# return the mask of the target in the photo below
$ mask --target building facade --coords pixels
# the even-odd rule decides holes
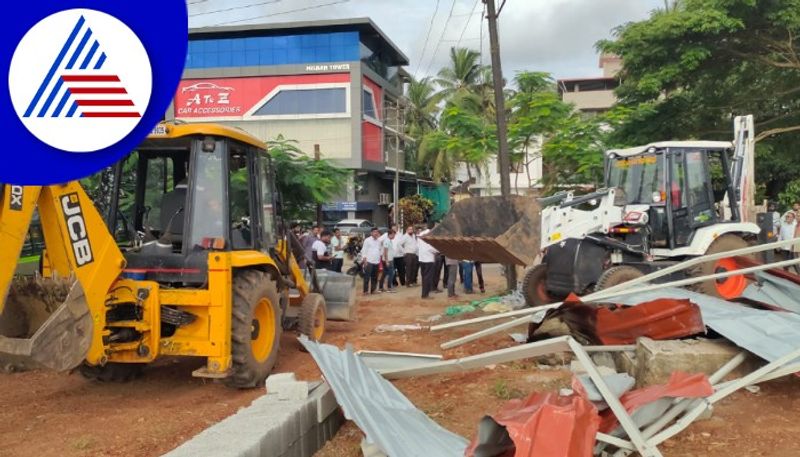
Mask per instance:
[[[614,91],[619,85],[618,73],[622,65],[621,58],[614,55],[602,54],[599,60],[599,66],[602,70],[602,76],[596,77],[558,79],[558,89],[563,101],[574,104],[578,110],[588,113],[598,113],[610,109],[616,102]]]
[[[401,182],[401,195],[415,191],[416,177],[406,172],[403,137],[397,109],[406,77],[403,67],[409,60],[369,18],[190,29],[186,66],[167,118],[188,122],[217,122],[241,128],[265,141],[280,137],[297,142],[297,146],[306,154],[331,160],[339,166],[352,170],[342,196],[324,207],[326,221],[357,217],[368,219],[380,225],[387,223],[389,207],[392,201],[394,168],[399,165]]]

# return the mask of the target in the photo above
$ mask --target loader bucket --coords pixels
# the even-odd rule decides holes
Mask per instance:
[[[327,318],[333,320],[351,321],[356,319],[356,286],[355,288],[356,277],[341,273],[325,270],[317,270],[316,272],[320,293],[324,296],[326,304]]]
[[[75,283],[69,290],[65,300],[53,310],[51,298],[60,294],[51,291],[65,286],[56,284],[45,287],[45,292],[31,293],[30,287],[23,288],[12,286],[5,309],[0,317],[0,368],[9,371],[20,371],[39,368],[47,368],[59,371],[64,371],[74,368],[82,363],[88,352],[91,343],[92,331],[92,319],[80,284]]]
[[[475,197],[462,200],[454,204],[450,211],[436,228],[423,238],[441,253],[452,259],[479,261],[485,263],[515,264],[524,266],[532,265],[540,250],[540,206],[534,197],[511,196],[509,197]]]

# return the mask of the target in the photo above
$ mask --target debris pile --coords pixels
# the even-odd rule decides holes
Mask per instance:
[[[458,358],[413,357],[397,354],[370,369],[350,352],[304,341],[332,386],[340,404],[381,451],[390,456],[436,455],[499,456],[586,456],[597,455],[661,457],[660,445],[712,411],[715,404],[739,390],[800,371],[800,280],[800,276],[779,269],[785,263],[759,264],[749,259],[737,264],[740,269],[658,284],[654,280],[699,264],[696,258],[581,297],[572,295],[563,302],[431,325],[431,332],[506,319],[511,320],[441,344],[446,349],[527,324],[527,338],[517,345]],[[571,355],[574,374],[570,390],[531,392],[525,398],[509,400],[502,408],[480,419],[470,444],[442,428],[414,407],[387,380],[470,371],[525,359],[535,359],[560,354]],[[740,304],[678,287],[735,274],[747,273],[750,283]],[[501,296],[468,304],[477,310],[501,300]],[[374,424],[391,422],[394,435]],[[412,447],[419,443],[436,443],[436,450],[427,445],[424,451]],[[464,309],[451,307],[447,315],[459,315]],[[368,404],[362,401],[366,395],[373,397]]]

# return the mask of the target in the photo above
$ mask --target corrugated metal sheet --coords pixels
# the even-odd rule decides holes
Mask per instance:
[[[778,277],[766,272],[755,272],[755,276],[758,282],[749,284],[742,296],[748,299],[766,304],[767,305],[800,314],[800,286],[793,282],[783,278]]]
[[[347,418],[354,421],[367,436],[368,441],[376,444],[390,457],[450,457],[463,456],[467,445],[467,440],[441,427],[413,405],[400,391],[375,371],[367,367],[349,346],[343,351],[332,345],[313,343],[303,336],[300,341],[313,357],[333,391]]]
[[[540,339],[545,335],[550,335],[550,330],[553,326],[548,324],[553,320],[569,327],[570,334],[580,340],[587,340],[593,344],[614,345],[635,343],[637,338],[643,336],[658,340],[665,340],[689,336],[705,332],[700,310],[698,306],[689,300],[661,299],[641,303],[636,306],[617,307],[613,310],[593,303],[582,303],[578,297],[571,294],[559,308],[548,310],[542,322],[531,324],[529,333],[533,339]],[[557,323],[555,329],[561,329]]]
[[[633,305],[660,298],[689,299],[700,307],[704,323],[733,343],[766,360],[773,361],[800,348],[800,315],[788,312],[781,312],[756,309],[688,290],[675,288],[663,289],[635,294],[631,296],[613,297],[608,301]]]

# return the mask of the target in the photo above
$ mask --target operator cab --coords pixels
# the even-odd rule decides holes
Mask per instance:
[[[207,280],[208,250],[267,250],[275,245],[277,221],[274,180],[270,161],[263,143],[239,130],[207,124],[161,124],[136,151],[116,165],[112,209],[108,216],[109,227],[115,227],[115,237],[124,251],[127,262],[126,274],[139,279],[149,279],[164,283],[201,284]]]
[[[727,203],[737,200],[731,175],[733,147],[730,142],[687,142],[657,143],[642,147],[609,151],[606,155],[606,187],[622,189],[625,203],[623,216],[624,224],[612,229],[612,233],[622,235],[626,243],[641,246],[643,251],[648,252],[650,248],[671,249],[689,246],[693,235],[698,228],[724,222],[736,222],[740,220],[737,206]]]

